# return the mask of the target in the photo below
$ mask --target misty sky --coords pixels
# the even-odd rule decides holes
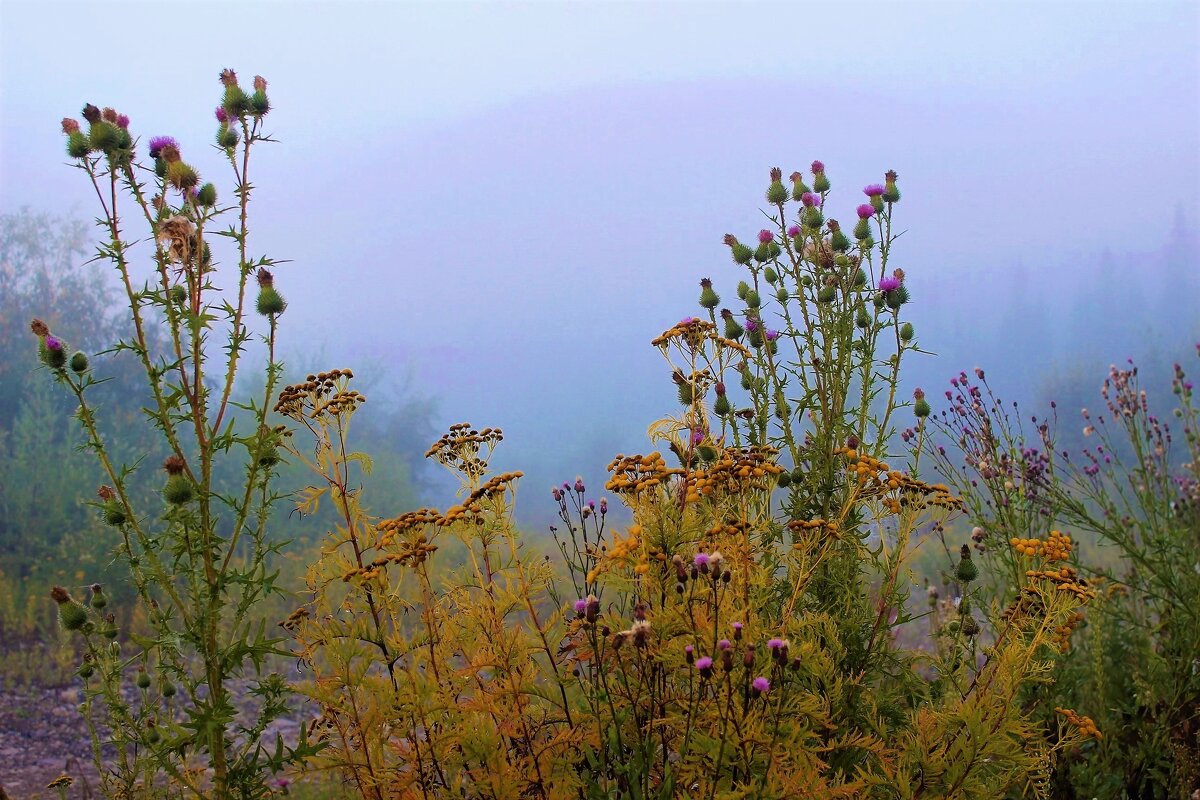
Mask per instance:
[[[505,464],[531,473],[523,503],[542,506],[545,484],[581,473],[598,482],[612,453],[644,449],[644,426],[674,409],[668,374],[648,339],[696,308],[697,282],[708,275],[728,298],[740,276],[720,241],[726,231],[753,238],[771,165],[790,172],[822,158],[833,182],[832,215],[851,219],[862,187],[893,167],[901,176],[899,261],[910,275],[920,343],[941,355],[925,374],[949,375],[995,344],[971,339],[993,333],[972,324],[1019,291],[1049,314],[1077,288],[1097,279],[1083,268],[1094,254],[1154,251],[1167,239],[1177,209],[1194,222],[1200,209],[1200,3],[722,3],[66,3],[1,1],[0,6],[0,211],[29,208],[93,217],[87,186],[67,164],[58,122],[90,102],[129,114],[135,136],[174,135],[205,178],[231,186],[212,141],[221,67],[268,78],[273,104],[269,129],[282,143],[260,150],[253,182],[259,187],[251,250],[291,260],[276,276],[290,303],[283,335],[297,353],[324,354],[330,367],[384,361],[411,391],[438,399],[440,427],[464,419],[507,429]],[[1012,354],[1008,370],[1029,369],[1022,354]]]

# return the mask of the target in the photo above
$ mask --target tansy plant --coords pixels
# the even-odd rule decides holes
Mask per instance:
[[[309,599],[286,620],[310,677],[299,688],[322,708],[309,733],[327,744],[309,766],[337,771],[364,797],[570,798],[999,797],[1008,792],[1040,792],[1058,754],[1097,734],[1089,719],[1067,708],[1047,723],[1017,701],[1029,685],[1054,679],[1048,655],[1060,649],[1060,630],[1091,597],[1090,591],[1061,591],[1071,580],[1056,549],[995,626],[977,610],[979,570],[967,545],[946,561],[947,582],[958,601],[936,619],[934,653],[906,651],[895,635],[910,620],[908,561],[921,543],[918,527],[943,521],[962,506],[946,486],[924,482],[915,472],[925,440],[923,424],[899,443],[911,443],[910,471],[889,463],[895,417],[907,405],[896,392],[901,359],[916,349],[904,273],[893,265],[893,214],[900,197],[894,172],[868,188],[849,231],[825,216],[831,181],[818,161],[809,176],[771,171],[768,224],[752,246],[726,236],[734,262],[746,271],[733,308],[723,308],[713,281],[702,281],[700,303],[708,318],[685,317],[652,341],[667,358],[682,410],[650,427],[659,451],[614,458],[605,488],[633,513],[624,531],[611,527],[608,499],[591,495],[581,478],[551,490],[561,521],[551,532],[563,561],[557,567],[522,543],[511,519],[518,473],[493,474],[488,465],[501,431],[455,424],[427,453],[461,479],[459,500],[446,510],[422,509],[386,519],[369,515],[355,475],[370,462],[346,446],[351,419],[362,402],[345,369],[314,375],[282,392],[276,410],[309,435],[285,435],[282,445],[318,477],[300,499],[302,510],[332,502],[340,519],[309,574]],[[910,410],[923,421],[930,405],[918,391]]]
[[[128,336],[116,343],[80,342],[139,362],[147,387],[146,421],[158,431],[167,451],[160,495],[147,505],[131,490],[131,477],[145,465],[117,463],[89,391],[102,381],[86,352],[67,346],[71,330],[53,331],[36,319],[32,324],[42,362],[56,381],[74,395],[87,443],[109,479],[98,491],[97,512],[120,533],[119,559],[127,565],[139,606],[116,615],[99,584],[85,590],[54,587],[63,627],[79,636],[83,646],[84,712],[92,732],[93,751],[105,794],[112,797],[176,797],[253,798],[267,794],[266,777],[313,751],[303,740],[293,749],[263,735],[283,712],[287,688],[280,675],[263,672],[264,661],[279,650],[258,609],[276,588],[267,557],[281,545],[265,535],[269,511],[278,498],[270,486],[280,454],[267,417],[281,367],[276,358],[277,322],[286,305],[274,285],[271,258],[253,256],[249,234],[252,152],[269,139],[263,128],[270,106],[262,77],[245,90],[231,69],[220,73],[223,95],[216,109],[216,148],[230,170],[232,202],[222,204],[216,183],[203,180],[181,144],[167,135],[138,141],[125,114],[87,104],[80,121],[63,119],[67,151],[86,178],[99,204],[102,239],[97,258],[115,266],[128,303]],[[256,396],[235,401],[234,386],[245,351],[257,346],[266,364]],[[134,613],[145,618],[147,634],[122,636],[122,629]],[[241,467],[240,486],[220,486],[215,476]]]

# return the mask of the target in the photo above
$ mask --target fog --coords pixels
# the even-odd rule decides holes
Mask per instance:
[[[274,106],[267,129],[281,141],[256,154],[252,252],[292,260],[277,270],[277,285],[288,298],[283,348],[299,357],[319,351],[335,366],[377,365],[404,392],[435,399],[437,427],[464,420],[506,429],[496,466],[526,471],[521,516],[539,523],[552,511],[545,487],[578,474],[597,485],[612,454],[644,450],[646,425],[676,409],[668,369],[648,341],[679,318],[694,313],[702,276],[730,300],[741,276],[720,239],[728,232],[750,240],[760,227],[769,167],[804,170],[815,157],[825,162],[834,187],[826,215],[851,220],[863,187],[895,168],[903,195],[896,213],[904,232],[894,256],[914,294],[909,314],[929,355],[912,363],[904,384],[936,389],[957,370],[983,363],[1006,391],[1037,399],[1076,374],[1093,390],[1110,360],[1183,357],[1199,337],[1197,216],[1200,211],[1200,22],[1196,3],[783,4],[249,4],[5,3],[0,8],[0,209],[31,208],[91,217],[90,186],[67,164],[58,122],[88,102],[129,113],[136,136],[175,135],[189,160],[228,193],[230,183],[212,139],[220,68],[267,77]]]

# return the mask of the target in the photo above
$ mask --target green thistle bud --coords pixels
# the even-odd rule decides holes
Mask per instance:
[[[154,167],[155,175],[159,178],[165,178],[167,170],[167,162],[160,157],[155,159],[155,169]]]
[[[115,616],[111,613],[105,616],[104,626],[100,631],[100,635],[104,638],[111,640],[115,640],[118,634],[118,630],[115,621]],[[111,649],[114,655],[119,655],[119,644],[114,641]]]
[[[700,283],[702,289],[699,300],[700,306],[710,310],[716,308],[720,302],[720,297],[712,287],[711,279],[705,278]]]
[[[104,120],[98,120],[90,124],[89,131],[89,141],[92,150],[109,151],[115,149],[119,143],[119,128]]]
[[[750,291],[750,287],[748,283],[744,281],[740,281],[736,288],[737,296],[744,301]]]
[[[137,687],[140,689],[148,689],[151,684],[151,679],[143,666],[138,671],[135,682]]]
[[[844,252],[850,249],[851,243],[848,237],[839,229],[833,232],[831,236],[831,246],[835,251]]]
[[[163,677],[161,688],[162,697],[169,698],[174,697],[177,692],[177,687],[169,680]]]
[[[801,285],[807,288],[811,287],[813,284],[813,280],[811,276],[806,274],[801,277],[800,281]]]
[[[271,108],[268,98],[265,91],[255,91],[251,96],[249,102],[250,109],[253,114],[257,116],[262,116],[268,113]]]
[[[693,384],[690,381],[684,380],[677,384],[678,399],[681,405],[688,406],[692,405],[694,398]]]
[[[196,201],[200,206],[207,207],[215,206],[217,198],[217,194],[215,186],[210,182],[202,185],[199,190],[197,196]]]
[[[83,374],[88,370],[89,364],[87,355],[81,351],[76,351],[71,357],[69,363],[71,370],[77,374]]]
[[[802,222],[808,227],[812,229],[819,229],[824,222],[824,218],[823,214],[818,207],[814,206],[805,210],[802,216]]]
[[[761,348],[765,340],[762,334],[761,325],[748,331],[748,341],[751,346],[755,348]]]
[[[884,190],[881,196],[883,201],[890,203],[894,203],[899,201],[901,195],[896,185],[897,173],[893,170],[889,170],[885,175],[885,179]]]
[[[870,326],[872,321],[865,309],[860,307],[857,312],[855,320],[856,326],[861,329],[866,329]]]
[[[761,242],[754,252],[754,259],[760,263],[767,262],[772,259],[770,242]]]
[[[147,726],[145,736],[146,741],[150,744],[155,744],[159,742],[160,738],[160,734],[156,724],[151,723]]]
[[[221,147],[228,150],[236,147],[239,141],[239,134],[237,130],[226,123],[222,123],[219,127],[216,137],[217,144]]]
[[[743,389],[748,391],[752,389],[753,385],[753,377],[748,369],[742,371],[740,384]]]
[[[176,506],[186,504],[194,497],[194,489],[191,481],[184,474],[175,474],[169,476],[163,488],[163,497],[169,503]]]
[[[753,250],[748,246],[740,242],[732,234],[726,234],[724,238],[725,244],[730,247],[733,260],[739,264],[747,264],[753,256]]]
[[[802,196],[812,190],[804,183],[803,178],[800,172],[794,172],[790,177],[793,183],[792,194],[793,200],[800,201]]]
[[[227,114],[231,117],[240,117],[251,110],[251,104],[250,99],[242,89],[235,83],[229,83],[225,88],[222,104]]]
[[[117,527],[125,523],[127,516],[124,508],[118,500],[111,499],[104,504],[102,513],[104,521],[111,526]]]
[[[773,284],[778,280],[778,274],[771,266],[766,266],[763,274],[766,281]]]
[[[715,460],[717,456],[717,452],[716,449],[708,445],[703,445],[696,449],[701,459],[706,462],[711,462]]]
[[[860,267],[855,274],[853,282],[854,288],[862,288],[867,284],[868,276],[865,270]]]
[[[766,196],[767,202],[773,205],[778,205],[787,201],[788,197],[788,192],[781,181],[773,181],[770,185],[767,191]]]
[[[928,417],[931,412],[930,404],[926,400],[922,399],[914,401],[914,415],[920,418]]]
[[[726,396],[721,395],[716,398],[713,407],[714,413],[720,416],[725,416],[729,414],[731,410],[731,406],[730,402]]]
[[[761,305],[761,299],[757,291],[753,290],[749,290],[744,299],[747,306],[751,309],[758,309]]]
[[[814,175],[813,191],[817,193],[823,193],[829,191],[831,187],[831,183],[824,172]]]
[[[64,588],[56,586],[51,589],[51,597],[58,605],[60,622],[65,630],[76,631],[83,629],[88,620],[88,615],[84,606],[73,599]]]
[[[788,291],[786,287],[780,287],[777,291],[775,296],[777,301],[780,303],[785,303],[789,300],[790,296]]]
[[[89,660],[85,660],[80,666],[77,671],[77,674],[82,678],[86,680],[93,676],[95,672],[94,664]]]
[[[272,316],[280,314],[285,310],[287,304],[284,299],[273,286],[265,286],[261,288],[256,301],[256,310],[264,316]]]
[[[963,583],[968,583],[974,581],[978,576],[978,571],[972,560],[970,549],[967,545],[963,545],[960,552],[960,560],[956,569],[956,576],[959,581]]]
[[[724,319],[724,337],[733,340],[739,340],[744,333],[744,329],[731,314]]]
[[[62,370],[68,362],[64,343],[56,337],[47,335],[39,339],[39,357],[46,366],[54,370]]]
[[[893,310],[897,310],[911,299],[907,288],[903,284],[899,287],[886,293],[885,301],[888,307]]]
[[[913,339],[914,333],[914,328],[912,324],[908,322],[901,324],[899,331],[899,337],[904,342],[909,342]]]
[[[792,482],[790,473],[783,471],[777,477],[776,481],[779,488],[787,488]]]
[[[90,604],[95,610],[100,610],[106,607],[108,603],[107,597],[103,591],[101,584],[94,584],[90,587],[92,594]]]
[[[166,178],[170,184],[181,191],[190,189],[196,186],[199,181],[198,173],[189,165],[181,160],[166,163]]]
[[[819,303],[832,303],[836,298],[837,294],[835,286],[826,285],[818,292],[817,299]]]
[[[872,234],[868,219],[860,219],[856,224],[853,232],[856,239],[860,240],[860,241],[871,238]]]
[[[176,285],[171,287],[169,295],[172,302],[178,305],[182,305],[186,302],[188,294],[186,287],[182,285]]]
[[[73,158],[82,158],[88,155],[91,149],[91,145],[87,136],[80,131],[76,130],[68,135],[67,142],[67,154]]]

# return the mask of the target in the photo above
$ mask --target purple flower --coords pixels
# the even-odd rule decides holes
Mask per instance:
[[[820,195],[811,192],[807,192],[801,195],[801,203],[807,208],[816,207],[821,205],[821,199]]]
[[[587,601],[584,599],[579,599],[574,602],[573,607],[577,614],[582,614],[585,612],[587,605]]]
[[[218,122],[223,124],[227,124],[229,120],[228,114],[223,106],[217,106],[215,110],[215,116]]]
[[[796,225],[792,225],[787,229],[787,233],[789,237],[795,238],[800,236],[801,232],[800,226]]]
[[[761,229],[758,235],[758,239],[760,243],[768,243],[772,241],[774,237],[772,232],[766,229]]]
[[[691,645],[686,645],[684,648],[685,654],[690,655],[694,653],[694,647]]]
[[[770,684],[767,678],[761,676],[753,679],[751,686],[756,696],[769,692]]]
[[[897,278],[891,276],[882,278],[879,282],[878,287],[880,291],[887,292],[893,291],[897,289],[901,286],[901,281]]]
[[[695,666],[704,677],[708,677],[712,671],[713,659],[707,656],[696,659]]]
[[[814,174],[819,174],[825,171],[824,163],[819,160],[814,160],[811,165],[811,169]]]
[[[731,642],[727,639],[723,639],[718,642],[718,648],[723,651],[731,648],[732,646]]]
[[[708,554],[702,552],[697,554],[694,558],[694,564],[698,567],[706,567],[709,562],[709,558]]]
[[[777,340],[780,334],[778,331],[767,329],[764,334],[765,338],[769,341],[773,341]]]
[[[154,158],[157,158],[162,150],[169,146],[178,149],[178,143],[173,137],[167,136],[154,136],[149,141],[149,155]]]
[[[742,631],[744,626],[741,622],[735,622],[730,625],[734,632],[734,639],[740,639]]]
[[[882,185],[876,184],[867,185],[863,190],[864,194],[870,197],[879,196],[883,194],[884,188]]]
[[[691,433],[690,440],[693,445],[698,445],[704,440],[705,434],[704,430],[698,428],[694,428]]]
[[[607,507],[608,506],[606,498],[602,498],[600,501],[600,512],[602,515],[607,513]]]
[[[48,335],[45,340],[45,345],[48,350],[55,351],[59,351],[63,349],[61,341],[57,338],[51,335]]]
[[[124,114],[119,114],[117,118],[117,125],[122,129],[127,130],[130,123],[130,120],[128,116]]]
[[[767,642],[767,647],[772,650],[778,650],[784,646],[784,640],[777,638],[772,638]]]
[[[868,204],[862,204],[857,207],[857,213],[860,219],[868,219],[874,216],[875,212],[874,208]]]
[[[759,327],[759,323],[758,320],[754,319],[748,319],[746,322],[745,329],[750,332],[758,331]]]

